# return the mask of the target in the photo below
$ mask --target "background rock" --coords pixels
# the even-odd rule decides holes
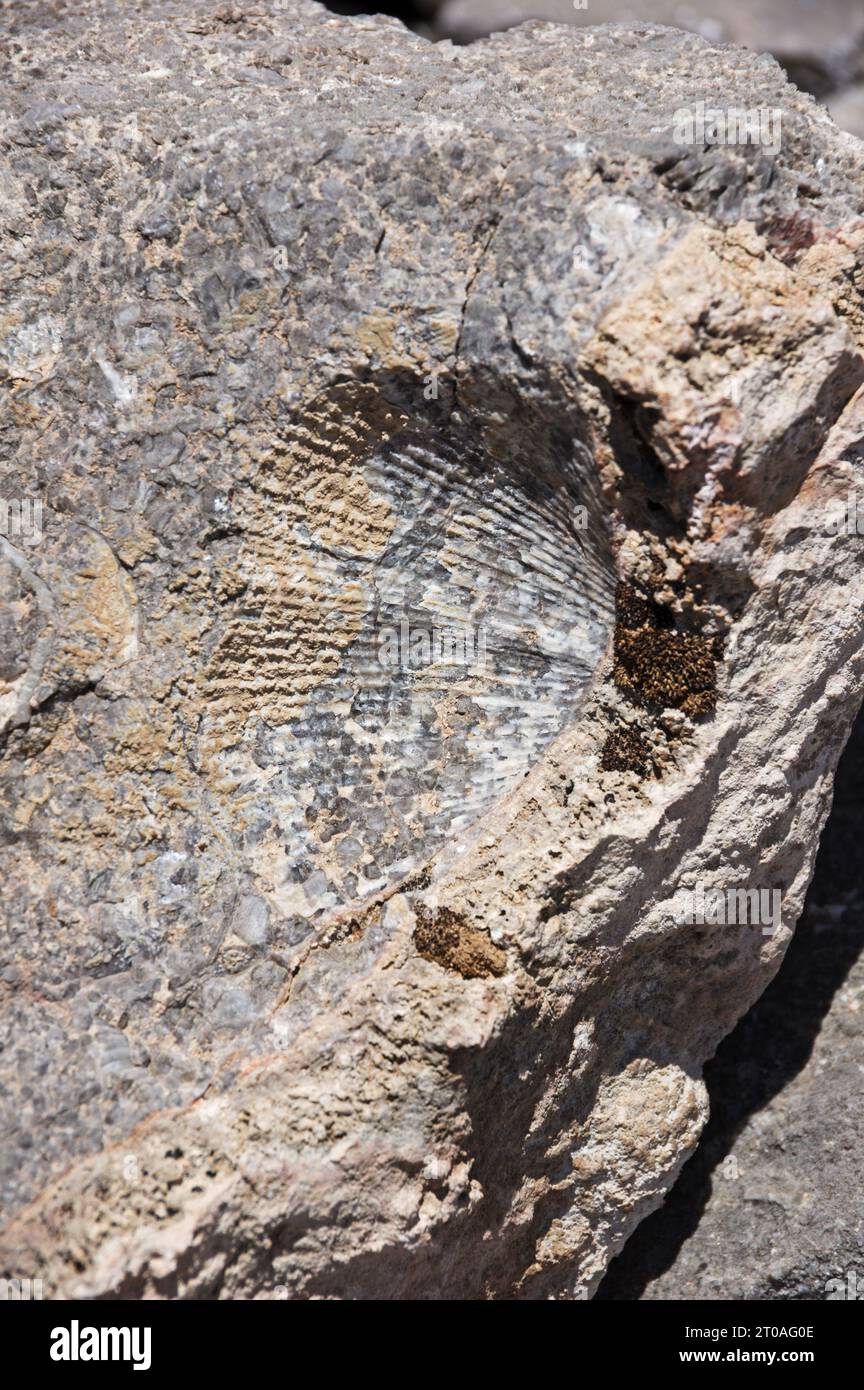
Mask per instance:
[[[430,38],[445,38],[464,43],[533,19],[578,25],[640,21],[655,22],[689,30],[712,40],[737,44],[774,55],[797,85],[825,100],[840,127],[862,136],[860,79],[864,71],[864,17],[858,0],[831,0],[825,5],[812,0],[752,0],[748,3],[695,0],[691,4],[673,0],[577,0],[440,0],[376,7],[399,18]],[[333,2],[329,7],[341,13],[363,13],[363,5]]]
[[[755,0],[754,4],[737,0],[625,0],[588,0],[584,5],[568,0],[504,0],[500,3],[486,3],[482,0],[445,0],[436,13],[436,33],[463,42],[533,19],[584,26],[607,23],[652,22],[689,30],[715,42],[731,43],[774,55],[797,84],[816,93],[830,90],[854,78],[864,55],[864,14],[857,0],[826,0],[818,5],[809,0]]]
[[[843,88],[828,98],[827,104],[833,118],[841,128],[848,130],[860,138],[864,138],[864,83],[857,83],[851,86]]]

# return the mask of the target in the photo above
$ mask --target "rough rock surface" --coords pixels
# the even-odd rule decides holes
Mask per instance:
[[[465,42],[535,19],[585,26],[634,20],[670,25],[690,30],[714,41],[738,44],[775,56],[794,83],[825,101],[838,125],[859,137],[864,136],[864,10],[859,0],[689,0],[589,0],[581,5],[578,0],[446,0],[435,10],[434,25],[427,26],[436,37]]]
[[[862,711],[838,768],[831,816],[821,839],[815,872],[802,916],[778,976],[705,1069],[712,1115],[699,1146],[661,1209],[644,1221],[608,1272],[596,1296],[602,1299],[722,1299],[861,1301],[864,1296],[864,1228],[860,1171],[864,1134],[864,1109],[861,1104],[864,1069],[864,875],[860,849],[864,794],[864,715]]]
[[[585,26],[619,22],[650,22],[684,28],[715,42],[732,43],[775,55],[793,80],[809,91],[823,92],[853,79],[864,57],[864,12],[858,0],[735,0],[611,0],[467,0],[444,0],[435,15],[435,31],[444,37],[466,41],[533,19]]]
[[[429,45],[385,19],[346,22],[297,0],[281,7],[59,5],[4,9],[3,499],[44,498],[42,537],[3,536],[3,797],[4,1271],[43,1277],[47,1296],[572,1297],[592,1290],[630,1231],[663,1198],[706,1121],[702,1063],[776,972],[805,894],[836,760],[859,698],[862,662],[859,540],[825,524],[859,479],[864,426],[862,148],[766,59],[651,26],[579,31],[537,26],[463,50]],[[675,111],[695,101],[782,109],[782,149],[674,144]],[[485,633],[487,656],[477,667],[382,667],[377,641],[404,618],[419,629],[458,619]],[[679,920],[683,899],[698,886],[780,890],[781,926],[691,926]]]

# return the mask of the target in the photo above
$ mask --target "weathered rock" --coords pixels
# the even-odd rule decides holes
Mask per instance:
[[[769,0],[637,0],[541,0],[445,0],[435,15],[435,33],[464,42],[534,19],[585,26],[619,22],[650,22],[684,28],[715,42],[733,43],[776,56],[792,79],[805,90],[821,94],[853,79],[864,58],[864,12],[858,0]]]
[[[860,1103],[864,1068],[864,878],[860,847],[864,794],[864,714],[862,710],[838,767],[831,815],[823,834],[806,905],[780,972],[752,1010],[723,1043],[706,1071],[712,1115],[698,1147],[662,1208],[643,1223],[611,1267],[597,1295],[601,1299],[860,1301],[864,1292],[864,1230],[861,1218],[860,1156],[864,1145],[864,1112]]]
[[[568,1297],[595,1286],[610,1256],[672,1183],[706,1119],[701,1065],[776,971],[803,900],[836,759],[861,693],[860,539],[832,532],[828,509],[858,484],[864,426],[862,150],[767,59],[647,25],[585,32],[537,27],[463,50],[430,45],[384,19],[347,22],[298,0],[281,9],[84,5],[7,10],[4,362],[9,403],[0,498],[45,500],[43,534],[4,538],[4,1023],[6,1270],[43,1277],[47,1295]],[[781,109],[781,148],[675,144],[682,106]],[[680,912],[696,885],[780,891],[782,924],[687,925]],[[469,661],[409,668],[391,637],[460,620],[477,642]]]

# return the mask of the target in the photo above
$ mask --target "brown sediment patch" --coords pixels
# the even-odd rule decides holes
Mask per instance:
[[[651,750],[646,740],[638,730],[629,728],[621,728],[611,731],[607,738],[601,754],[600,765],[603,770],[622,771],[634,771],[644,778],[651,763]]]
[[[506,967],[506,954],[494,945],[485,931],[471,925],[461,916],[448,908],[441,908],[433,912],[421,905],[416,908],[416,925],[414,931],[414,942],[419,954],[425,959],[460,974],[465,978],[480,978],[503,975]]]
[[[716,672],[718,653],[716,639],[696,633],[683,632],[661,625],[662,613],[659,607],[628,584],[619,585],[618,611],[614,645],[613,681],[637,704],[677,708],[696,718],[709,714],[716,705]]]

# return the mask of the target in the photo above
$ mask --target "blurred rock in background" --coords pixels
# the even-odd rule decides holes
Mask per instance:
[[[829,96],[826,103],[837,125],[864,139],[864,82],[859,82],[843,88]]]
[[[357,3],[350,0],[321,0],[326,8],[339,15],[385,14],[399,19],[410,28],[431,38],[440,36],[433,33],[430,22],[442,6],[442,0],[390,0],[390,3],[375,4],[370,0],[366,3]]]
[[[391,14],[430,37],[466,43],[532,19],[584,26],[638,20],[665,24],[699,33],[709,40],[726,42],[773,54],[794,82],[826,104],[837,124],[864,139],[864,3],[860,0],[689,0],[542,0],[412,0],[379,5],[328,0],[328,8],[345,15],[374,11]]]

